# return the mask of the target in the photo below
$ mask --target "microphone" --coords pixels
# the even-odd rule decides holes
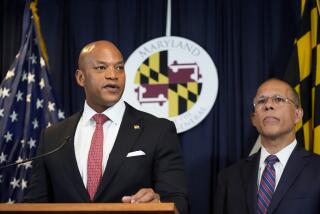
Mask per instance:
[[[56,148],[50,151],[43,154],[38,155],[31,158],[20,161],[15,162],[11,163],[1,166],[0,165],[0,170],[13,166],[25,163],[31,161],[51,155],[57,152],[64,147],[65,144],[69,141],[71,137],[69,136],[67,136],[61,145],[60,145]]]

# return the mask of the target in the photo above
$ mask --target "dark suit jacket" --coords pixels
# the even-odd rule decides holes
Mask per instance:
[[[146,113],[137,110],[126,104],[126,108],[116,141],[109,157],[105,171],[93,202],[121,202],[121,198],[125,195],[130,195],[135,193],[141,188],[153,188],[161,197],[161,201],[166,202],[175,202],[178,209],[181,213],[187,213],[188,206],[185,173],[181,150],[175,127],[173,123],[165,119],[160,119]],[[75,156],[73,140],[78,122],[81,116],[80,112],[45,130],[42,135],[38,151],[38,154],[42,154],[58,147],[69,136],[71,137],[70,141],[59,151],[35,162],[32,177],[24,201],[27,202],[90,202],[89,196],[86,190],[79,172]],[[141,150],[145,152],[145,156],[126,157],[128,153],[136,150]]]
[[[289,158],[273,196],[270,206],[268,210],[268,214],[320,214],[320,156],[308,152],[301,148],[296,147]],[[219,174],[217,190],[215,197],[215,214],[257,214],[257,181],[260,153],[260,151],[244,160],[239,162],[224,170]]]

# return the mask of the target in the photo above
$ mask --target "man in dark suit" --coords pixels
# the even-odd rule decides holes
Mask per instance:
[[[182,155],[174,124],[166,119],[160,119],[146,113],[137,110],[121,100],[125,85],[125,78],[124,63],[122,55],[115,45],[107,41],[98,41],[86,45],[82,50],[79,57],[79,67],[76,73],[77,83],[84,88],[86,99],[83,111],[76,114],[59,123],[44,130],[41,137],[38,153],[42,154],[57,148],[66,138],[71,137],[70,141],[59,151],[35,162],[33,173],[25,198],[25,202],[106,202],[145,203],[174,202],[181,213],[187,213],[188,208],[186,184]]]
[[[252,123],[257,129],[261,136],[261,148],[259,152],[235,164],[221,172],[218,179],[217,191],[215,197],[215,213],[253,214],[260,213],[273,213],[282,214],[286,213],[295,214],[301,213],[308,214],[315,214],[320,213],[320,158],[319,156],[306,151],[298,146],[295,137],[295,127],[301,120],[303,115],[303,111],[299,105],[299,98],[297,94],[291,86],[285,82],[277,79],[270,79],[260,86],[254,99],[254,111],[252,114]]]

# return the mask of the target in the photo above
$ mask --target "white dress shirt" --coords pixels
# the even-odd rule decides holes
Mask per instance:
[[[84,106],[84,110],[76,129],[74,141],[74,146],[76,159],[81,177],[86,188],[87,186],[87,164],[88,156],[92,138],[96,125],[95,121],[91,118],[97,113],[85,102]],[[120,100],[114,105],[105,110],[102,114],[106,115],[109,119],[103,125],[104,138],[103,147],[102,174],[104,172],[109,156],[114,144],[121,124],[126,107],[124,101]]]
[[[294,149],[297,144],[296,138],[294,141],[274,155],[275,155],[278,157],[279,161],[274,164],[275,171],[276,177],[275,190],[280,180],[280,179],[288,160]],[[266,165],[264,161],[270,155],[267,151],[263,146],[261,146],[261,150],[259,166],[258,181],[258,187],[259,189],[260,181],[262,176],[263,170],[264,170]]]

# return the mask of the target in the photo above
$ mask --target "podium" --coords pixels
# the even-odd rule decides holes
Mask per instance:
[[[0,204],[0,213],[21,214],[42,214],[46,213],[51,214],[74,214],[78,213],[85,214],[99,214],[104,213],[111,214],[139,214],[137,213],[146,214],[179,214],[174,204],[175,203],[148,203],[136,204],[114,203],[19,203],[15,204]]]

